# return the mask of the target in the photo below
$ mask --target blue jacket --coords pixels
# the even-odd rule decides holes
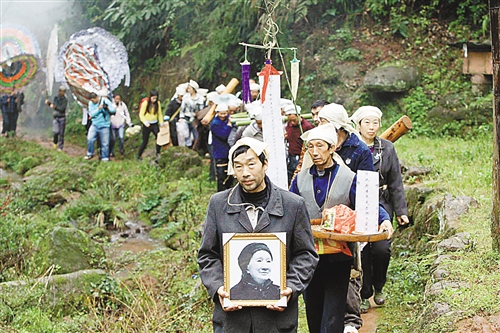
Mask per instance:
[[[101,97],[100,101],[96,104],[89,100],[88,108],[88,112],[92,120],[93,125],[100,128],[105,127],[110,127],[110,115],[115,113],[116,109],[113,103],[109,99],[105,97]],[[103,102],[107,104],[108,108],[108,111],[103,108],[102,107]]]
[[[222,121],[217,115],[212,121],[210,127],[212,134],[213,142],[212,140],[213,150],[213,159],[227,159],[228,157],[230,147],[228,143],[228,139],[230,132],[231,134],[232,127],[227,124],[229,119]]]
[[[340,149],[336,151],[341,157],[347,166],[355,173],[359,170],[374,171],[374,166],[373,161],[372,154],[370,150],[366,144],[362,141],[359,138],[356,134],[352,133],[350,135],[342,145]]]

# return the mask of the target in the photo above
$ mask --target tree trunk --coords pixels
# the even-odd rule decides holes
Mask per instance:
[[[489,0],[490,10],[490,23],[492,47],[493,71],[493,82],[494,104],[493,115],[494,113],[494,127],[493,132],[494,142],[493,146],[494,150],[493,167],[493,188],[492,199],[493,203],[491,227],[492,242],[492,246],[495,251],[500,252],[500,186],[499,182],[500,164],[499,158],[500,158],[500,100],[500,83],[499,79],[500,69],[500,48],[499,31],[500,19],[499,12],[500,0]]]

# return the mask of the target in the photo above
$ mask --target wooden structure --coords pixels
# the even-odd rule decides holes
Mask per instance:
[[[473,74],[491,75],[493,74],[491,45],[485,44],[464,43],[463,46],[464,53],[463,74]]]
[[[495,252],[500,252],[500,84],[499,80],[500,68],[500,38],[499,34],[500,18],[499,14],[500,0],[489,0],[490,24],[492,47],[492,56],[493,80],[494,109],[493,116],[493,153],[492,198],[493,204],[491,220],[491,225],[492,247]]]

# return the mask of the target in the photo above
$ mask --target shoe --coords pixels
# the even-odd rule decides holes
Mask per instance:
[[[367,299],[362,299],[360,307],[361,313],[367,313],[371,306],[369,300]]]
[[[115,157],[115,154],[114,153],[110,153],[109,156],[110,157]]]
[[[61,148],[57,148],[57,151],[62,152],[62,149]]]
[[[87,155],[83,158],[86,160],[88,160],[92,159],[93,156],[91,155]]]
[[[358,333],[358,331],[355,327],[348,325],[349,326],[345,326],[344,329],[343,333]]]
[[[55,142],[53,145],[53,149],[56,150],[58,146]]]
[[[142,161],[142,157],[138,156],[137,155],[137,160],[140,161]]]
[[[120,153],[121,156],[124,156],[124,150],[121,150]]]
[[[381,291],[383,290],[375,290],[374,298],[374,302],[378,305],[383,305],[385,302],[385,294]]]

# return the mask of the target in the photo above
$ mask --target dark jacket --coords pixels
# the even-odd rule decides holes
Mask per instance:
[[[61,118],[66,116],[66,110],[68,102],[67,98],[63,95],[64,96],[55,96],[53,102],[54,106],[53,115],[54,118]]]
[[[173,98],[169,103],[165,111],[165,115],[167,115],[171,118],[179,108],[180,108],[181,104],[177,98]],[[173,120],[171,121],[175,123],[179,118],[179,113],[177,113],[177,114],[175,117],[175,121]]]
[[[318,261],[318,256],[315,251],[308,213],[303,198],[277,187],[266,178],[267,187],[270,192],[268,203],[260,216],[254,231],[242,203],[241,188],[238,184],[233,188],[213,195],[210,200],[205,221],[202,241],[198,254],[198,260],[200,277],[215,305],[213,317],[214,332],[241,332],[248,333],[251,326],[254,332],[296,332],[298,323],[298,297],[308,285],[312,277]],[[217,292],[218,288],[224,285],[223,250],[222,233],[274,233],[276,232],[286,232],[286,285],[291,288],[293,292],[286,309],[282,312],[273,311],[263,307],[245,307],[240,310],[226,313],[222,310]]]
[[[351,133],[347,139],[345,140],[340,149],[336,151],[340,156],[347,166],[355,173],[360,170],[374,171],[372,155],[370,150],[366,144],[355,134]]]
[[[379,172],[380,202],[386,210],[391,218],[392,219],[394,215],[399,216],[408,214],[407,204],[405,198],[404,188],[401,175],[401,170],[399,162],[393,143],[387,140],[377,137],[375,137],[373,157],[375,171]]]
[[[278,285],[273,284],[273,281],[269,279],[262,284],[257,284],[249,274],[245,274],[242,278],[239,283],[230,289],[230,300],[279,300],[280,296],[280,290]]]
[[[19,94],[3,95],[1,98],[1,106],[2,112],[7,113],[16,113],[21,111],[21,107],[24,103],[24,92]],[[16,101],[17,98],[17,103]]]
[[[232,129],[232,126],[228,125],[228,117],[223,121],[217,116],[215,116],[210,125],[210,130],[212,133],[213,159],[227,159],[228,157],[230,147],[228,141],[228,139]]]

